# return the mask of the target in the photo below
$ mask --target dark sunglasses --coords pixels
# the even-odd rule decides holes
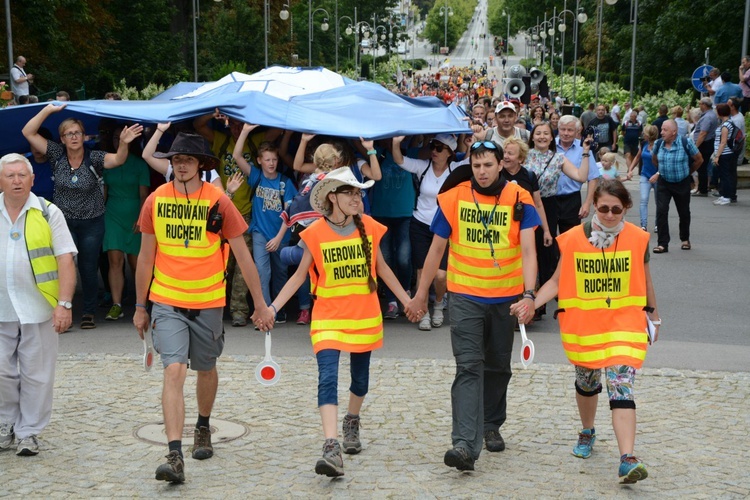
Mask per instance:
[[[497,145],[493,142],[489,141],[484,141],[480,142],[476,142],[471,146],[471,150],[475,150],[481,148],[479,147],[484,147],[488,149],[496,150],[498,149]]]
[[[606,205],[602,205],[597,207],[597,211],[605,214],[611,212],[616,215],[622,214],[624,210],[623,207],[617,206],[610,207]]]
[[[429,146],[431,151],[436,151],[439,153],[443,152],[443,150],[448,147],[442,143],[438,142],[431,142]]]

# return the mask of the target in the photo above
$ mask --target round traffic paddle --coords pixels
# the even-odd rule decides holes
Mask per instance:
[[[533,363],[534,356],[535,351],[534,349],[534,345],[532,341],[527,338],[526,332],[525,325],[519,322],[519,327],[522,339],[521,352],[521,362],[523,367],[526,368]]]
[[[256,378],[260,384],[268,386],[273,385],[279,380],[281,374],[279,365],[271,358],[271,334],[270,330],[265,333],[265,357],[257,366],[255,372]]]
[[[143,366],[145,371],[150,371],[153,365],[154,359],[154,350],[152,340],[151,329],[148,327],[144,333],[143,344],[144,349],[143,360]]]

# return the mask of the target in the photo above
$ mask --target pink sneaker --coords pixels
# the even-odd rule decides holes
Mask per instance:
[[[296,323],[299,325],[306,325],[310,324],[311,320],[311,310],[309,309],[302,309],[304,310],[300,310]]]

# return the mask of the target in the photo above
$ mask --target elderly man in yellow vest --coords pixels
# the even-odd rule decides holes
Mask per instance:
[[[248,226],[241,214],[222,190],[201,179],[198,170],[216,168],[219,159],[205,152],[205,141],[200,135],[179,133],[168,153],[154,153],[155,157],[170,158],[174,169],[174,180],[160,187],[148,197],[142,208],[139,225],[143,234],[136,272],[136,311],[133,322],[141,338],[151,322],[146,303],[148,297],[153,304],[151,323],[155,348],[161,356],[164,372],[162,405],[169,450],[167,463],[160,465],[156,472],[156,479],[177,483],[184,481],[184,464],[182,452],[182,439],[185,416],[183,389],[188,365],[197,372],[197,395],[198,417],[194,432],[193,460],[209,459],[213,454],[209,420],[218,387],[217,359],[223,351],[224,337],[222,317],[225,304],[226,253],[221,240],[228,241],[249,288],[260,317],[259,326],[265,329],[273,326],[274,318],[266,310],[257,270],[243,238]]]
[[[34,178],[32,166],[25,157],[14,153],[0,157],[0,247],[3,258],[0,264],[0,450],[9,448],[17,441],[17,456],[35,455],[39,452],[38,436],[49,422],[51,415],[55,368],[58,349],[58,334],[66,331],[72,325],[71,302],[75,290],[76,272],[73,258],[78,253],[62,213],[56,206],[30,193]]]

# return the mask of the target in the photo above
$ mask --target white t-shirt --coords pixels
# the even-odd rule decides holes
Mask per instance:
[[[615,104],[612,109],[610,114],[612,119],[618,124],[619,124],[621,120],[619,114],[620,116],[620,111],[621,109],[619,105]]]
[[[431,224],[437,210],[437,196],[442,185],[451,173],[460,163],[454,162],[450,163],[448,168],[438,177],[436,176],[429,160],[414,159],[408,157],[404,157],[404,163],[399,166],[405,170],[414,174],[419,178],[426,171],[425,175],[421,183],[419,195],[417,201],[417,206],[412,215],[422,223],[429,225]]]
[[[29,83],[30,82],[26,81],[19,83],[15,81],[21,78],[26,77],[26,72],[22,69],[15,65],[14,65],[10,72],[11,76],[11,90],[16,98],[17,97],[23,95],[29,95]]]
[[[0,322],[19,322],[23,324],[34,324],[46,322],[52,317],[53,309],[36,286],[24,238],[24,227],[28,209],[41,209],[38,197],[31,193],[14,224],[11,223],[4,201],[4,195],[0,193],[0,248],[4,257],[0,263]],[[54,205],[49,205],[49,224],[52,231],[53,248],[55,257],[69,253],[75,256],[78,252],[61,210]],[[13,239],[11,232],[16,232],[21,236],[17,239]]]

